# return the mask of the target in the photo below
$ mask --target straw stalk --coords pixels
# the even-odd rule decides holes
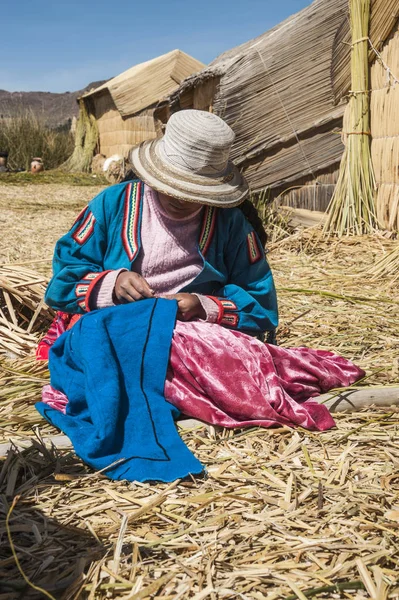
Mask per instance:
[[[12,265],[0,265],[0,357],[23,357],[33,353],[37,345],[41,333],[48,328],[54,316],[54,312],[45,305],[43,298],[47,278],[22,266]]]
[[[375,264],[370,270],[369,273],[373,280],[383,279],[389,283],[387,284],[391,286],[396,283],[399,277],[399,244],[394,249],[378,261]]]

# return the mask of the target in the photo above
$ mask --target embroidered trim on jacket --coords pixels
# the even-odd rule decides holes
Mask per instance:
[[[217,324],[220,324],[222,318],[224,313],[224,309],[222,304],[220,300],[220,298],[214,296],[208,295],[206,296],[213,301],[214,301],[218,308],[218,315],[216,321]]]
[[[134,182],[127,185],[125,196],[124,219],[123,224],[122,237],[123,245],[130,261],[133,261],[137,255],[139,250],[139,226],[141,194],[142,182]]]
[[[87,307],[86,302],[87,301],[83,300],[77,303],[80,308],[84,311],[86,312],[87,311]]]
[[[90,273],[85,276],[84,279],[90,278],[91,280],[85,297],[86,307],[87,312],[90,312],[91,308],[90,305],[90,301],[91,295],[94,289],[98,282],[106,276],[110,271],[111,270],[107,270],[99,273]],[[93,278],[92,275],[96,275]]]
[[[247,237],[247,242],[249,261],[253,264],[257,262],[262,256],[262,254],[256,235],[254,231],[250,232]]]
[[[82,279],[84,281],[92,281],[98,277],[100,273],[98,272],[89,272],[91,273],[87,273]]]
[[[84,275],[80,281],[76,284],[75,289],[75,295],[78,299],[77,304],[85,311],[90,312],[90,297],[92,292],[98,281],[111,271],[107,270],[106,271],[96,272],[91,272]]]
[[[89,283],[85,283],[79,282],[75,287],[75,293],[76,297],[82,297],[86,296],[87,293],[89,288]]]
[[[239,318],[237,313],[229,313],[225,312],[221,320],[221,324],[224,325],[228,325],[229,327],[236,328],[238,324],[238,320]]]
[[[222,305],[224,310],[226,310],[237,311],[238,309],[236,304],[231,300],[223,298],[219,298],[219,300]]]
[[[237,305],[231,300],[224,298],[208,295],[207,297],[213,300],[217,304],[218,308],[218,316],[216,322],[217,324],[221,324],[227,311],[238,311]],[[230,320],[226,324],[230,324]],[[237,321],[238,323],[238,316]],[[235,315],[230,315],[233,316]]]
[[[213,238],[214,230],[215,232],[216,220],[217,212],[215,208],[207,205],[204,214],[202,227],[199,240],[199,249],[201,253],[205,256]]]
[[[72,237],[79,245],[83,245],[90,237],[94,231],[94,227],[96,220],[92,212],[90,211],[87,216],[82,223],[76,230],[73,234]]]

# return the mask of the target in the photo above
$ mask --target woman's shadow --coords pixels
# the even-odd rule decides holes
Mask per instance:
[[[54,448],[49,449],[35,439],[32,447],[21,451],[14,447],[10,449],[6,458],[0,459],[0,599],[14,600],[52,597],[58,600],[74,597],[82,583],[85,573],[93,561],[97,561],[106,555],[112,546],[107,541],[102,542],[94,532],[90,534],[90,524],[85,530],[73,524],[74,519],[79,501],[79,486],[90,485],[90,474],[80,460],[71,452],[60,453]],[[18,567],[18,563],[29,581],[49,594],[36,590],[26,582]],[[87,482],[82,483],[82,476]]]

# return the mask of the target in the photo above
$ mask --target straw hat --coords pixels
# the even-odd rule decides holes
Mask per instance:
[[[235,206],[243,202],[248,194],[248,184],[237,168],[228,158],[235,136],[231,128],[220,118],[208,112],[196,110],[182,110],[172,115],[167,124],[163,138],[144,142],[132,149],[131,160],[135,173],[150,187],[169,196],[186,201],[225,207]]]

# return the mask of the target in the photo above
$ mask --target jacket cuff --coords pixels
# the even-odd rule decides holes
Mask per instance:
[[[84,312],[90,312],[93,308],[90,304],[93,290],[100,280],[106,276],[110,271],[104,271],[100,272],[90,272],[83,276],[81,280],[76,284],[75,289],[76,302],[80,309]]]
[[[127,270],[122,268],[117,270],[109,271],[101,278],[97,280],[92,290],[90,298],[90,309],[92,310],[116,306],[117,303],[114,300],[114,291],[116,280],[120,273]]]
[[[216,297],[212,296],[207,296],[207,298],[212,300],[216,304],[218,308],[218,314],[217,318],[216,323],[233,328],[237,328],[239,318],[237,305],[232,301],[225,298]]]

